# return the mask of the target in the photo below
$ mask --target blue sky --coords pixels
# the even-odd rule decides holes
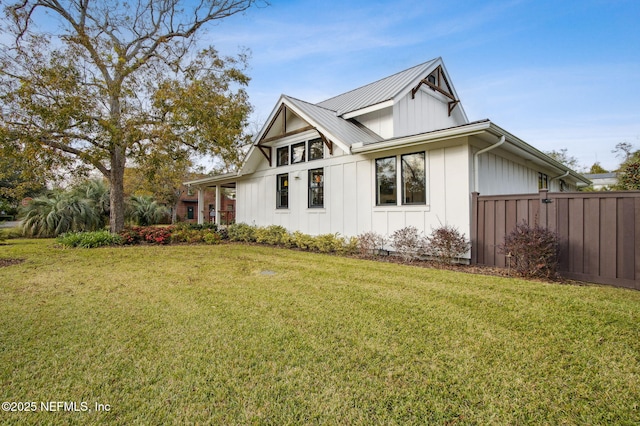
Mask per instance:
[[[628,142],[640,149],[640,0],[512,0],[494,1],[434,0],[354,1],[272,0],[269,7],[251,9],[245,14],[232,17],[209,29],[201,42],[213,44],[222,54],[233,54],[246,47],[252,51],[249,74],[252,78],[248,91],[255,110],[253,121],[262,125],[282,93],[312,102],[317,102],[387,76],[436,57],[442,57],[470,120],[487,118],[543,151],[565,148],[586,167],[598,161],[607,169],[615,168],[620,161],[610,152],[618,142]]]

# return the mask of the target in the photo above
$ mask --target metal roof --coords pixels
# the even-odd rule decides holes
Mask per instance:
[[[425,73],[441,58],[437,58],[413,67],[377,81],[318,103],[317,105],[330,110],[335,111],[337,115],[341,115],[387,101],[393,99],[397,94],[401,92],[410,84],[420,77],[426,77]]]
[[[369,143],[381,141],[382,138],[366,128],[348,120],[338,117],[335,112],[317,105],[312,104],[283,94],[283,98],[302,114],[306,120],[310,120],[322,131],[326,131],[340,142],[349,147],[352,143],[359,142]]]

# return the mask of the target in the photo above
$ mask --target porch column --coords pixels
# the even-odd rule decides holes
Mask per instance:
[[[216,185],[215,194],[215,223],[218,225],[222,224],[221,223],[221,193],[221,189],[220,185]]]
[[[197,206],[198,214],[197,223],[202,225],[205,221],[205,215],[204,208],[205,210],[204,195],[204,191],[202,187],[198,187],[198,201]]]

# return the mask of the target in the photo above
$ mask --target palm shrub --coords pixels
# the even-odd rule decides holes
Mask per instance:
[[[141,226],[148,226],[158,224],[167,216],[168,212],[167,208],[161,205],[150,196],[131,196],[128,203],[126,214],[129,221],[134,224]]]
[[[91,203],[97,214],[103,218],[103,224],[105,227],[109,220],[110,204],[110,191],[108,186],[102,179],[88,179],[78,184],[71,188],[71,195],[84,199]]]
[[[20,217],[22,221],[21,226],[23,232],[26,236],[37,237],[55,237],[66,232],[77,231],[92,231],[101,228],[103,224],[102,216],[98,214],[89,200],[79,197],[71,192],[55,191],[49,195],[35,198],[25,207],[21,211]]]

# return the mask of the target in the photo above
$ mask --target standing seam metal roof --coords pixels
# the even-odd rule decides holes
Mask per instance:
[[[341,142],[348,146],[356,142],[360,142],[369,143],[381,141],[381,137],[372,132],[349,121],[336,116],[335,112],[330,110],[289,96],[283,95],[285,99],[314,121],[323,129],[331,134]]]
[[[315,105],[335,111],[338,116],[387,101],[394,98],[397,94],[403,90],[411,83],[424,74],[440,58],[436,58],[422,64],[413,67],[377,81],[318,103]]]

